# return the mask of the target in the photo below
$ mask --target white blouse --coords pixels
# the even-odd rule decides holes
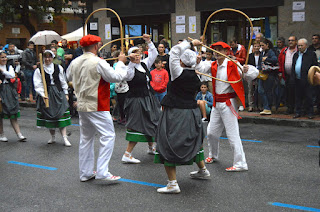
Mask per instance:
[[[44,88],[43,86],[41,73],[39,68],[37,68],[34,73],[33,79],[34,87],[35,91],[41,96],[44,97]],[[60,71],[59,73],[59,77],[61,84],[61,86],[63,90],[66,95],[68,94],[68,86],[65,77],[64,72],[62,66],[58,65]],[[50,75],[50,84],[54,86],[54,82],[52,74],[54,73],[54,64],[52,63],[49,65],[45,65],[44,63],[44,71],[48,74]]]
[[[4,71],[2,73],[5,77],[5,78],[2,83],[8,83],[8,80],[6,79],[10,79],[15,77],[15,73],[13,68],[10,64],[9,69],[8,71],[6,65],[0,65],[0,69]]]

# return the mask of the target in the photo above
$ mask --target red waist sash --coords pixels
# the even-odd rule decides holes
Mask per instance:
[[[234,91],[233,93],[219,94],[215,94],[215,101],[218,102],[226,102],[226,104],[230,109],[235,116],[239,119],[241,119],[240,115],[237,112],[232,105],[230,99],[233,98],[237,97],[237,95]]]

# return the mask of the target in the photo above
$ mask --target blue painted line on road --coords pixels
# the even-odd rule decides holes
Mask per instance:
[[[44,169],[49,170],[57,170],[57,168],[44,166],[33,164],[26,163],[14,161],[8,161],[8,163],[20,165],[25,166],[31,167]]]
[[[155,187],[161,187],[159,188],[164,187],[166,186],[164,185],[163,185],[151,183],[140,181],[133,180],[121,178],[121,179],[118,180],[120,181],[132,183],[143,185]]]
[[[276,202],[270,202],[269,204],[273,206],[276,206],[281,207],[294,209],[298,210],[309,211],[316,212],[320,212],[320,209],[308,207],[301,206],[295,205],[287,204]]]
[[[306,147],[315,148],[320,148],[320,146],[313,146],[309,145]]]
[[[70,124],[73,126],[81,126],[78,124]]]
[[[254,140],[241,139],[242,141],[253,142],[258,143],[262,143],[262,141]],[[229,138],[221,137],[219,138],[222,139],[226,139],[226,140]]]

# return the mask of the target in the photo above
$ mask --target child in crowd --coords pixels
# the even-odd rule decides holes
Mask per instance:
[[[203,118],[202,119],[203,122],[208,122],[208,120],[207,118],[209,115],[210,114],[213,103],[213,95],[208,90],[208,83],[206,82],[202,82],[201,85],[200,90],[202,91],[198,92],[198,93],[196,97],[197,103],[197,104],[200,108],[202,115]]]
[[[166,95],[167,91],[167,85],[169,81],[169,77],[168,73],[164,68],[163,70],[162,61],[158,58],[157,58],[154,63],[156,68],[150,72],[152,77],[152,81],[150,83],[155,92],[155,97],[161,102],[164,96]]]

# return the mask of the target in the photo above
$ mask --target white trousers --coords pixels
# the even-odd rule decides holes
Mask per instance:
[[[79,112],[80,130],[79,160],[80,179],[84,177],[85,178],[90,176],[93,174],[95,161],[94,158],[94,142],[95,134],[97,131],[100,135],[100,142],[99,155],[97,161],[97,171],[96,179],[106,178],[109,174],[108,165],[113,151],[115,139],[115,134],[113,122],[109,111],[99,111],[95,112]]]
[[[234,154],[234,159],[233,166],[243,168],[247,168],[247,164],[246,162],[245,155],[240,137],[239,130],[238,120],[236,116],[232,113],[231,108],[227,106],[225,102],[217,102],[215,107],[212,108],[210,119],[207,130],[208,147],[209,151],[209,157],[213,157],[218,159],[219,151],[219,147],[220,137],[224,128],[226,131],[227,137]],[[231,102],[235,110],[238,111],[238,107],[235,99],[232,97]]]

